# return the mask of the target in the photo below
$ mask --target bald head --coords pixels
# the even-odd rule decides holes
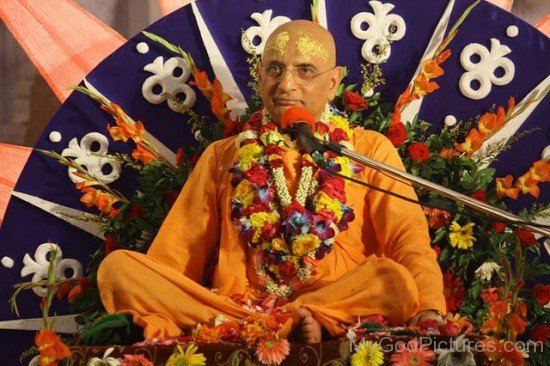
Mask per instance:
[[[307,20],[294,20],[280,26],[271,34],[266,43],[262,57],[263,60],[267,59],[281,57],[287,51],[289,47],[296,47],[297,51],[304,57],[304,60],[308,61],[314,58],[323,63],[327,67],[334,67],[336,64],[336,52],[334,39],[330,32],[318,24]]]
[[[291,107],[296,106],[302,107],[308,110],[315,120],[319,120],[327,105],[334,97],[342,76],[341,69],[336,66],[335,43],[331,34],[324,28],[314,22],[303,20],[296,20],[284,24],[277,28],[267,40],[262,57],[259,75],[259,89],[265,107],[274,121],[278,122],[285,111]]]

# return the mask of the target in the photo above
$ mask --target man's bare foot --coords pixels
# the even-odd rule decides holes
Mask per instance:
[[[305,308],[301,307],[296,310],[301,319],[301,325],[300,323],[301,331],[302,341],[309,344],[320,343],[322,339],[322,331],[320,323],[313,317],[311,312]]]

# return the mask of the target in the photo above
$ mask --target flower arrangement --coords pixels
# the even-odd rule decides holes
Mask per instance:
[[[124,165],[137,171],[139,192],[128,198],[92,176],[74,161],[53,152],[43,152],[73,169],[81,180],[75,187],[82,192],[82,204],[99,210],[105,236],[104,245],[93,254],[86,278],[48,285],[51,293],[63,297],[81,314],[76,318],[82,326],[91,324],[104,313],[99,297],[95,278],[98,265],[112,250],[120,248],[145,252],[203,149],[212,141],[238,134],[238,159],[231,171],[236,194],[232,202],[233,219],[246,243],[256,249],[255,268],[269,295],[261,314],[239,323],[219,319],[212,324],[200,325],[181,342],[240,342],[255,350],[256,357],[264,364],[280,364],[289,352],[289,343],[277,335],[288,316],[270,310],[300,288],[315,270],[316,262],[330,252],[333,238],[353,217],[353,209],[346,204],[344,179],[320,171],[309,155],[304,154],[298,193],[291,198],[281,173],[281,155],[286,143],[278,128],[259,107],[257,96],[253,99],[248,112],[239,119],[232,119],[227,103],[230,99],[217,79],[211,81],[186,52],[154,34],[145,34],[182,57],[192,71],[195,85],[210,102],[213,120],[181,106],[199,145],[197,150],[180,148],[175,165],[162,156],[148,138],[144,123],[132,120],[119,106],[86,87],[75,87],[95,100],[116,122],[107,128],[114,141],[133,142],[135,149],[130,155],[117,154],[114,158]],[[490,362],[511,362],[518,365],[526,363],[518,349],[505,347],[507,341],[532,340],[544,344],[543,352],[529,354],[528,362],[538,364],[548,357],[550,326],[550,284],[539,283],[541,276],[550,274],[550,265],[540,262],[540,245],[532,232],[505,222],[497,222],[464,207],[452,204],[423,189],[417,189],[426,216],[433,245],[444,273],[444,282],[448,313],[443,324],[423,322],[412,328],[390,328],[386,319],[362,318],[347,332],[351,340],[360,342],[350,360],[352,365],[381,365],[384,361],[384,353],[377,341],[364,339],[370,334],[400,332],[413,335],[436,334],[457,337],[461,343],[469,333],[482,333],[486,356]],[[481,145],[509,120],[522,113],[529,104],[518,107],[511,96],[505,106],[498,106],[477,117],[446,127],[440,133],[428,135],[429,123],[421,120],[403,121],[403,115],[412,102],[436,92],[439,86],[434,79],[444,74],[444,63],[452,53],[447,47],[479,0],[472,4],[457,21],[431,57],[423,61],[418,75],[392,106],[374,89],[385,82],[379,65],[363,65],[363,85],[340,85],[332,110],[326,110],[324,118],[315,124],[314,132],[319,138],[338,143],[349,141],[356,126],[384,133],[397,149],[408,172],[506,210],[506,202],[525,193],[537,198],[543,183],[550,181],[550,163],[542,160],[534,162],[529,170],[519,177],[494,177],[494,169],[484,166],[487,160],[508,148],[511,142],[496,144],[481,152]],[[417,345],[396,351],[388,360],[394,364],[432,364],[435,360],[451,366],[456,359],[472,362],[471,352],[452,349],[434,352]],[[184,350],[179,343],[166,365],[182,364],[201,365],[206,361],[192,344]],[[70,355],[60,344],[47,323],[36,342],[41,355],[56,347],[63,352],[51,356],[53,361]],[[360,169],[348,159],[329,154],[326,162],[349,178]],[[540,216],[550,205],[535,205],[519,213],[530,220]],[[119,359],[120,364],[148,364],[141,361]],[[530,103],[542,98],[548,93],[548,89],[533,97]],[[250,61],[253,77],[257,57]],[[273,184],[267,180],[268,170],[274,175]],[[52,302],[49,295],[45,308]]]

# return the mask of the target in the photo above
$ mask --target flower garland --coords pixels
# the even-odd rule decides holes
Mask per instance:
[[[346,204],[345,183],[343,179],[317,167],[308,153],[301,154],[301,171],[297,190],[294,198],[289,192],[284,175],[283,153],[288,147],[285,137],[280,133],[278,127],[264,111],[257,111],[250,118],[236,140],[238,151],[235,166],[230,170],[234,175],[232,182],[236,190],[232,202],[232,218],[245,242],[254,250],[252,260],[258,280],[268,294],[280,299],[286,298],[302,287],[315,272],[318,261],[331,251],[336,233],[347,229],[348,223],[354,219],[353,209]],[[328,105],[315,129],[316,137],[335,143],[341,143],[350,149],[353,132],[346,118]],[[324,156],[329,166],[336,172],[349,177],[362,170],[361,166],[327,151]]]

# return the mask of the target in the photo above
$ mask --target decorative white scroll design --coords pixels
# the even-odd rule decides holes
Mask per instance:
[[[504,56],[510,53],[511,49],[507,45],[502,45],[498,39],[492,38],[490,51],[483,45],[476,43],[468,44],[462,51],[460,57],[460,62],[466,71],[461,77],[459,81],[459,87],[463,95],[471,99],[478,100],[486,97],[491,91],[493,84],[499,86],[505,85],[509,83],[513,80],[515,73],[515,66],[513,62]],[[472,87],[472,81],[476,81],[480,84],[478,88]],[[502,75],[498,76],[494,74],[498,69],[502,69]],[[474,55],[478,56],[479,60],[471,61]]]
[[[21,276],[24,277],[33,274],[32,281],[34,283],[47,279],[48,270],[50,263],[48,255],[54,247],[57,251],[54,265],[55,271],[55,279],[59,280],[63,280],[80,277],[83,275],[83,267],[81,263],[74,259],[62,259],[62,250],[57,244],[51,243],[46,243],[39,245],[34,254],[34,260],[26,253],[23,259],[24,266],[21,270]],[[33,290],[39,297],[45,297],[47,293],[47,289],[46,286],[38,286],[33,288]],[[67,270],[71,270],[72,274],[69,278],[66,274]]]
[[[169,108],[178,113],[179,109],[176,102],[169,99],[164,93],[180,98],[181,93],[185,96],[181,104],[187,108],[192,108],[196,101],[196,92],[186,83],[191,75],[191,70],[182,57],[171,57],[165,62],[163,56],[158,56],[153,62],[145,66],[144,70],[154,74],[146,79],[142,85],[142,94],[146,100],[153,104],[160,104],[167,100]],[[159,86],[159,91],[154,88]]]
[[[391,56],[391,49],[390,42],[396,41],[402,39],[406,32],[406,24],[402,17],[396,14],[388,14],[395,6],[389,3],[384,4],[378,1],[370,1],[369,3],[375,13],[362,12],[355,15],[351,20],[350,28],[353,34],[358,39],[365,40],[362,47],[362,57],[370,63],[377,64],[385,62]],[[369,27],[365,29],[363,28],[365,24]]]
[[[253,13],[250,17],[258,23],[258,26],[252,26],[242,33],[241,38],[241,43],[244,50],[250,54],[262,54],[266,41],[271,34],[277,27],[290,21],[290,18],[283,16],[277,16],[272,19],[273,11],[271,8],[261,13]],[[254,44],[257,38],[261,39],[260,43]]]
[[[107,184],[112,183],[120,177],[121,171],[121,167],[120,163],[107,153],[109,145],[108,139],[100,133],[96,132],[92,132],[85,135],[81,140],[79,145],[77,138],[74,138],[69,141],[68,147],[63,150],[61,156],[74,158],[74,161],[83,167],[90,175]],[[68,170],[69,178],[75,183],[81,182],[85,179],[79,177],[74,174],[77,170],[71,167]]]

